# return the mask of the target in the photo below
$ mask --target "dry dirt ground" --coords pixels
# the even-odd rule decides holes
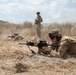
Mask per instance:
[[[26,42],[24,41],[11,41],[0,39],[0,75],[76,75],[76,58],[73,57],[65,59],[58,58],[54,58],[41,55],[36,55],[38,54],[32,55],[31,53],[26,45],[22,46],[17,43],[22,42]],[[37,52],[37,48],[33,47],[30,48],[32,49],[36,52]]]

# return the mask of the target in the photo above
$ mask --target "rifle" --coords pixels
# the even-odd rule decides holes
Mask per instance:
[[[57,44],[47,44],[46,41],[44,41],[40,40],[39,43],[32,42],[28,41],[30,42],[27,41],[26,43],[18,43],[22,45],[27,45],[30,51],[34,54],[37,54],[32,50],[31,50],[29,46],[37,46],[37,47],[42,49],[42,47],[47,46],[51,46],[57,48],[60,46],[56,43]]]

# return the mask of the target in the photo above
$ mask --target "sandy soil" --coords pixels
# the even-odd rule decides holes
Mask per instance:
[[[76,75],[76,58],[73,57],[65,59],[58,58],[54,58],[40,55],[34,54],[36,55],[32,55],[27,46],[24,45],[24,46],[19,45],[18,43],[21,42],[25,42],[23,41],[11,41],[0,39],[0,75]],[[37,48],[33,47],[30,48],[32,49],[36,52],[37,52]]]

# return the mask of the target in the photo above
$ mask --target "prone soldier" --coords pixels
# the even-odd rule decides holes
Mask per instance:
[[[19,34],[18,33],[14,33],[13,35],[7,37],[7,39],[14,40],[14,41],[23,40],[23,37],[19,36]]]
[[[67,57],[73,54],[76,54],[76,39],[72,37],[66,36],[61,36],[63,35],[59,34],[59,30],[55,29],[56,30],[53,30],[48,34],[50,38],[52,43],[55,44],[55,43],[59,45],[56,49],[54,46],[53,45],[52,49],[55,49],[58,51],[54,53],[56,54],[54,55],[53,56],[51,52],[51,56],[60,57]]]
[[[50,54],[50,56],[55,57],[61,57],[59,58],[67,57],[71,55],[72,55],[76,54],[76,38],[71,37],[67,36],[61,36],[63,35],[59,34],[59,30],[55,29],[57,30],[52,30],[48,35],[50,38],[52,43],[53,44],[49,45],[45,42],[41,41],[37,44],[33,44],[33,45],[38,47],[38,54],[44,53],[45,54]],[[50,46],[51,46],[51,48],[47,47]]]
[[[47,44],[46,41],[39,41],[39,43],[27,42],[26,45],[34,46],[38,47],[38,54],[43,54],[41,53],[46,54],[50,54],[50,56],[54,57],[58,57],[62,58],[65,57],[69,57],[67,56],[74,54],[72,55],[76,54],[76,38],[71,37],[67,36],[61,36],[63,35],[59,34],[59,30],[53,30],[47,35],[49,36],[52,43],[53,44]],[[50,46],[52,47],[49,47]]]

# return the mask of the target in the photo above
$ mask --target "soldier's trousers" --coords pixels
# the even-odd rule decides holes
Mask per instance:
[[[36,33],[35,33],[40,39],[41,37],[41,24],[37,24],[36,27]]]

